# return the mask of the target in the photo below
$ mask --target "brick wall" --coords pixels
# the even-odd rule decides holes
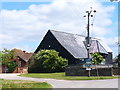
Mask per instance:
[[[28,73],[28,67],[16,67],[16,68],[13,73]]]

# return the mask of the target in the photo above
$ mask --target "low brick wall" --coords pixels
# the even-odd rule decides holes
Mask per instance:
[[[88,70],[85,69],[87,68],[83,68],[79,66],[70,66],[66,68],[65,72],[66,76],[88,76]],[[112,76],[113,75],[112,72],[113,69],[111,68],[97,68],[99,69],[94,69],[90,70],[90,76],[97,76],[97,74],[100,76]]]
[[[28,67],[16,67],[16,68],[13,73],[28,73]]]

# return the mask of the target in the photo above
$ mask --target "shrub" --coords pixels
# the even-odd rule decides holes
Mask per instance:
[[[15,69],[17,65],[14,61],[8,61],[7,65],[6,65],[8,69],[7,71],[8,73],[12,73]]]
[[[59,52],[58,52],[54,50],[40,50],[38,53],[33,56],[34,57],[32,61],[30,62],[29,71],[30,72],[45,72],[49,73],[54,72],[62,72],[66,69],[65,68],[68,64],[68,60],[63,58],[60,56],[59,57]]]

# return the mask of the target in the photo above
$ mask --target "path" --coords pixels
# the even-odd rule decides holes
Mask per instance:
[[[52,85],[54,89],[55,88],[118,88],[118,79],[113,79],[99,80],[88,80],[82,81],[78,80],[80,81],[74,80],[62,80],[50,79],[36,78],[24,77],[16,76],[19,74],[0,74],[0,78],[4,79],[17,80],[28,80],[35,81],[46,82]]]

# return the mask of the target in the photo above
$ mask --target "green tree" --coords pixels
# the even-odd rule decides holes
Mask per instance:
[[[97,67],[96,69],[96,65],[102,64],[100,63],[105,61],[105,59],[99,54],[101,53],[93,53],[91,54],[92,56],[92,64],[95,65],[96,70],[97,72],[97,76],[99,76],[99,73]]]
[[[31,62],[29,69],[30,72],[61,72],[65,70],[65,68],[68,64],[68,60],[63,58],[59,56],[59,52],[58,52],[54,50],[40,50],[36,55],[35,53],[33,60]]]
[[[14,71],[17,65],[14,61],[8,61],[7,65],[6,65],[8,69],[7,72],[10,73]]]
[[[92,55],[92,64],[97,65],[102,64],[100,63],[105,61],[105,59],[99,54],[101,53],[94,53],[90,54]]]
[[[120,66],[120,54],[117,54],[119,55],[115,57],[114,60],[117,64],[118,63],[119,68]]]
[[[17,65],[14,61],[9,61],[12,59],[16,59],[15,52],[12,50],[10,50],[4,49],[1,53],[2,64],[3,64],[8,68],[8,72],[13,72]]]
[[[5,65],[7,64],[9,60],[14,59],[16,59],[15,52],[13,50],[9,50],[5,49],[2,51],[2,64],[6,64]]]

